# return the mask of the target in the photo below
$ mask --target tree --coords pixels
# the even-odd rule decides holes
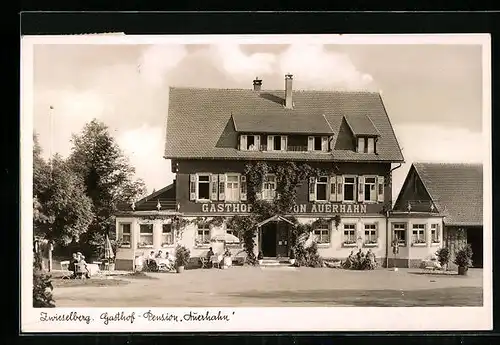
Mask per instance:
[[[34,200],[34,221],[39,234],[45,238],[58,244],[65,245],[78,238],[86,231],[93,219],[92,206],[91,201],[85,194],[84,186],[78,176],[70,168],[66,161],[56,153],[51,159],[50,177],[45,179],[45,184],[43,187],[39,186],[38,194]]]
[[[71,169],[84,181],[85,193],[91,200],[94,217],[93,221],[84,237],[87,244],[92,243],[92,248],[102,241],[103,236],[114,229],[114,217],[120,203],[131,203],[145,193],[146,189],[143,180],[134,180],[135,169],[131,166],[119,147],[114,138],[110,135],[108,127],[104,124],[94,119],[90,123],[86,124],[82,132],[77,135],[73,135],[73,145],[71,154],[69,158]]]

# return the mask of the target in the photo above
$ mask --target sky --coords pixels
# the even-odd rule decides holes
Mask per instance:
[[[481,45],[368,45],[274,44],[248,45],[226,44],[196,45],[106,45],[37,44],[34,49],[34,129],[38,134],[45,159],[57,152],[66,157],[71,151],[71,134],[80,132],[85,124],[95,118],[105,123],[136,170],[136,175],[145,181],[149,192],[160,189],[172,182],[174,176],[171,172],[170,161],[163,159],[168,103],[168,86],[231,88],[252,88],[252,80],[258,76],[263,82],[262,89],[283,89],[285,73],[294,74],[294,89],[346,90],[367,90],[380,92],[404,156],[405,164],[393,173],[393,194],[395,198],[413,161],[439,162],[481,162],[483,157],[482,116],[482,68]]]

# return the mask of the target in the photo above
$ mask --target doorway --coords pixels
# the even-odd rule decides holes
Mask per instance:
[[[472,259],[473,267],[478,268],[483,268],[483,228],[467,228],[467,243],[471,245],[472,251],[473,252]]]
[[[273,222],[269,222],[261,227],[261,234],[262,238],[261,243],[261,250],[264,257],[276,257],[277,252],[276,248],[277,230],[277,223]]]

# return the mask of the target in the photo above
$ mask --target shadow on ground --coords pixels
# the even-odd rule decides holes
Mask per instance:
[[[483,306],[483,295],[482,288],[472,287],[457,287],[457,288],[414,290],[405,291],[401,290],[320,290],[298,291],[276,291],[264,292],[254,291],[230,295],[234,297],[264,299],[278,301],[291,306],[306,303],[328,305],[358,306],[367,307],[390,307],[459,306]]]

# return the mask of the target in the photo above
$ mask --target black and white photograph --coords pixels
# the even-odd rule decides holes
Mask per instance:
[[[435,329],[488,329],[491,325],[491,141],[490,41],[488,35],[386,35],[170,36],[81,35],[77,36],[25,37],[22,43],[21,165],[22,197],[22,307],[25,329],[37,331],[126,331],[388,330]]]

